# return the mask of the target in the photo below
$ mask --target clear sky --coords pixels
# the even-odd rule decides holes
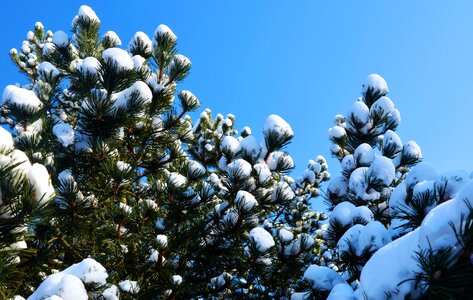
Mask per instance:
[[[473,171],[473,95],[470,90],[473,80],[473,1],[402,0],[398,1],[280,1],[230,0],[208,1],[87,1],[2,1],[0,5],[0,24],[2,40],[0,44],[0,87],[17,82],[26,83],[9,60],[8,52],[11,47],[19,48],[28,30],[32,30],[35,21],[42,21],[47,30],[70,32],[70,23],[82,3],[94,8],[102,23],[101,33],[111,29],[118,34],[125,46],[136,31],[143,31],[151,37],[159,23],[167,24],[178,36],[178,50],[192,60],[193,66],[190,77],[180,87],[194,92],[205,106],[223,114],[232,113],[237,116],[237,129],[247,125],[255,132],[261,132],[267,114],[276,113],[290,123],[295,133],[294,141],[288,148],[297,165],[296,175],[304,170],[307,160],[322,154],[329,160],[329,170],[336,175],[339,169],[338,162],[330,157],[327,133],[335,114],[345,114],[359,95],[364,78],[371,73],[378,73],[387,80],[390,90],[389,96],[401,112],[402,121],[398,131],[403,141],[414,140],[421,146],[424,159],[434,164],[440,172],[459,169]]]

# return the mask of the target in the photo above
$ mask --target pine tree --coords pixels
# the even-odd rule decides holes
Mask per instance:
[[[335,126],[328,131],[333,144],[331,151],[340,160],[342,169],[341,175],[330,182],[327,192],[327,203],[331,211],[328,225],[323,235],[325,244],[320,265],[311,265],[303,275],[310,283],[310,288],[297,294],[298,298],[336,299],[417,299],[422,297],[428,299],[470,299],[472,280],[472,264],[470,259],[471,251],[472,184],[467,172],[459,171],[438,175],[433,166],[421,161],[422,156],[418,145],[413,140],[404,144],[394,131],[400,122],[400,115],[390,99],[386,97],[388,90],[386,82],[379,75],[371,74],[363,86],[362,97],[354,104],[346,117],[339,115],[335,116]]]
[[[310,161],[303,176],[295,180],[287,174],[295,167],[292,159],[284,149],[294,136],[291,126],[278,116],[270,115],[264,124],[263,141],[258,141],[247,126],[238,134],[233,115],[212,117],[211,110],[204,110],[194,125],[189,114],[200,106],[200,101],[192,92],[178,89],[178,84],[188,76],[192,62],[177,51],[177,36],[165,25],[159,25],[151,39],[144,32],[137,32],[123,51],[118,35],[111,31],[100,34],[101,21],[90,7],[82,6],[72,22],[72,39],[64,31],[46,32],[41,22],[29,33],[19,52],[13,49],[10,54],[20,71],[26,74],[30,84],[23,86],[6,86],[0,113],[3,123],[11,128],[0,132],[9,139],[1,153],[10,158],[0,171],[3,219],[7,219],[0,229],[2,245],[0,259],[4,262],[0,276],[5,298],[18,294],[27,295],[36,290],[29,300],[56,295],[65,299],[74,292],[78,298],[132,299],[247,298],[289,298],[293,292],[306,284],[302,277],[305,267],[315,262],[320,250],[314,239],[326,215],[312,211],[310,200],[319,194],[320,184],[330,178],[323,156]],[[21,158],[34,164],[23,167]],[[17,169],[22,169],[27,175],[21,175]]]
[[[72,38],[62,31],[46,31],[39,21],[18,50],[10,50],[12,60],[29,81],[25,86],[9,85],[4,89],[0,113],[0,191],[0,296],[6,299],[49,299],[330,299],[471,299],[473,280],[473,185],[472,176],[462,171],[438,174],[432,165],[423,162],[419,146],[413,140],[403,144],[395,131],[400,122],[400,114],[389,97],[387,83],[378,75],[370,75],[363,86],[362,95],[345,116],[337,115],[329,134],[333,144],[331,151],[341,162],[342,173],[330,182],[325,197],[331,216],[311,210],[311,200],[319,195],[321,184],[331,179],[325,159],[320,156],[310,161],[302,175],[294,179],[289,174],[294,168],[294,161],[285,149],[294,136],[291,126],[277,115],[269,115],[264,124],[262,141],[258,140],[249,127],[236,131],[236,116],[215,114],[206,108],[193,123],[191,113],[199,108],[201,101],[191,92],[177,87],[190,73],[191,61],[177,51],[177,36],[165,25],[159,25],[151,39],[144,32],[136,32],[124,51],[120,38],[113,30],[100,35],[101,21],[90,7],[82,5],[72,23]]]

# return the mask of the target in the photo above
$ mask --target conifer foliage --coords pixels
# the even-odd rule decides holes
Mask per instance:
[[[192,62],[177,51],[177,36],[165,25],[159,25],[151,38],[143,32],[136,32],[124,50],[116,32],[100,32],[101,21],[90,7],[82,5],[72,22],[72,37],[62,31],[46,31],[41,23],[36,23],[19,50],[10,50],[11,59],[28,79],[27,85],[9,85],[4,88],[0,110],[0,223],[0,299],[72,299],[323,299],[338,300],[361,299],[471,299],[473,283],[473,176],[461,171],[438,174],[433,166],[423,161],[420,147],[413,141],[402,142],[396,131],[400,121],[400,112],[388,96],[388,86],[383,78],[375,74],[369,75],[362,89],[362,94],[345,116],[337,115],[328,136],[333,143],[331,151],[341,164],[341,174],[331,180],[324,195],[330,216],[311,209],[311,199],[320,195],[320,185],[330,179],[327,163],[321,155],[310,161],[302,175],[294,179],[289,174],[294,168],[294,161],[285,149],[294,136],[291,126],[278,115],[269,115],[262,128],[263,138],[259,140],[248,126],[238,132],[234,115],[213,114],[209,108],[196,115],[201,102],[191,91],[179,89],[179,85],[189,74]]]
[[[421,149],[413,140],[403,143],[395,131],[400,122],[400,113],[387,96],[388,88],[385,80],[378,75],[374,74],[368,76],[362,90],[362,97],[355,102],[346,116],[336,115],[335,126],[329,129],[329,136],[333,144],[331,150],[341,163],[341,175],[331,180],[327,189],[327,203],[330,211],[330,218],[323,236],[324,246],[320,263],[307,268],[303,276],[311,283],[309,289],[294,294],[292,298],[344,299],[471,299],[473,279],[471,253],[473,182],[466,172],[460,171],[438,174],[432,165],[422,161]]]
[[[111,31],[100,34],[101,21],[90,7],[82,5],[72,22],[72,38],[62,31],[46,31],[39,21],[18,50],[13,49],[10,54],[20,71],[26,74],[30,83],[24,86],[9,85],[4,90],[1,111],[2,121],[11,131],[1,128],[1,213],[0,290],[6,298],[16,295],[31,296],[27,299],[72,299],[102,298],[107,299],[273,298],[290,297],[294,290],[305,285],[302,275],[306,266],[315,261],[319,248],[313,239],[326,215],[312,211],[309,200],[319,194],[319,185],[330,178],[323,156],[310,161],[303,176],[295,180],[288,175],[295,164],[284,148],[294,136],[291,126],[277,115],[270,115],[264,125],[262,142],[258,140],[247,126],[238,134],[233,115],[213,117],[210,110],[203,111],[194,124],[188,114],[200,106],[199,99],[190,91],[178,89],[178,84],[188,76],[192,62],[177,51],[177,36],[165,25],[159,25],[151,39],[144,32],[136,32],[124,50],[117,34]]]

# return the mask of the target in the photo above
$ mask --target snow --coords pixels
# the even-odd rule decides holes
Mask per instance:
[[[48,56],[46,55],[52,54],[55,50],[56,52],[56,45],[55,47],[53,43],[45,43],[43,47],[43,57]]]
[[[107,31],[104,35],[102,39],[106,39],[109,40],[114,47],[116,46],[120,46],[122,43],[120,39],[117,34],[113,31]]]
[[[404,299],[408,295],[413,298],[417,297],[419,291],[415,290],[415,281],[407,280],[413,277],[415,273],[420,271],[417,263],[415,259],[415,252],[432,248],[433,252],[443,249],[450,249],[452,252],[451,257],[454,258],[461,252],[461,246],[457,239],[451,224],[458,230],[461,225],[462,214],[467,214],[469,210],[465,202],[472,204],[473,200],[473,180],[464,185],[458,196],[439,205],[431,210],[424,219],[420,227],[388,244],[376,252],[366,264],[361,274],[360,287],[359,293],[365,293],[369,299],[384,299],[385,292],[393,291],[396,292],[394,299]],[[378,271],[383,269],[383,273]],[[396,256],[395,260],[391,259]]]
[[[259,227],[256,227],[251,230],[249,234],[250,240],[254,241],[255,245],[259,252],[263,253],[267,252],[270,248],[274,246],[275,244],[274,240],[270,233],[263,228]]]
[[[303,180],[308,182],[312,184],[314,184],[316,180],[316,176],[314,172],[311,170],[307,169],[303,172],[302,176]]]
[[[464,185],[470,181],[468,173],[462,170],[455,171],[451,171],[446,173],[441,174],[436,181],[436,185],[438,189],[443,189],[443,199],[440,201],[445,201],[450,199],[456,197]]]
[[[129,214],[132,212],[132,207],[126,204],[127,203],[120,202],[118,205],[119,209],[123,211],[124,213]]]
[[[372,148],[369,144],[365,143],[363,143],[358,146],[355,150],[354,154],[354,159],[358,167],[359,166],[368,166],[374,159],[375,158],[375,154]]]
[[[350,176],[348,186],[350,191],[356,195],[360,199],[367,202],[376,200],[380,198],[380,193],[370,188],[366,176],[368,173],[369,167],[360,167],[353,171]]]
[[[136,55],[132,57],[132,58],[134,65],[134,69],[137,71],[144,66],[146,66],[146,59],[143,57],[139,55]]]
[[[264,131],[265,133],[269,133],[271,132],[277,135],[277,137],[281,139],[282,138],[286,136],[289,137],[293,137],[293,131],[289,124],[279,116],[274,114],[270,114],[267,118],[264,124]]]
[[[232,157],[240,151],[240,144],[238,140],[235,137],[231,136],[225,136],[222,138],[221,145],[221,151],[227,156]]]
[[[61,274],[53,274],[48,277],[28,299],[29,300],[40,300],[44,299],[48,297],[59,299],[84,300],[88,299],[87,292],[84,285],[80,279],[73,275],[65,274]]]
[[[223,202],[216,205],[214,209],[215,213],[220,216],[222,212],[228,208],[229,204],[227,201],[223,201]]]
[[[172,278],[173,282],[175,285],[179,285],[181,284],[183,280],[182,276],[178,275],[173,275]]]
[[[351,109],[348,114],[353,119],[355,123],[362,126],[367,124],[369,122],[370,118],[370,114],[368,106],[363,102],[359,101],[357,101],[352,105]]]
[[[213,287],[218,288],[219,288],[222,286],[228,281],[232,280],[233,277],[234,276],[226,272],[223,272],[222,274],[216,277],[211,278],[210,283]]]
[[[60,48],[67,47],[69,43],[69,39],[67,34],[65,32],[61,31],[56,31],[53,35],[52,42],[54,45]]]
[[[159,252],[157,250],[153,249],[151,249],[149,258],[147,259],[150,261],[155,263],[158,262],[159,258]]]
[[[355,168],[356,170],[356,165],[354,157],[352,154],[348,154],[350,155],[347,155],[342,159],[341,166],[343,170],[349,172],[354,170]]]
[[[395,109],[394,104],[391,99],[385,96],[384,96],[380,98],[371,106],[370,110],[372,115],[376,115],[379,117],[383,118],[385,117]]]
[[[15,146],[14,145],[13,139],[11,133],[6,130],[1,126],[0,127],[0,149],[2,148],[11,149]]]
[[[81,5],[83,6],[80,6],[77,16],[82,17],[90,21],[100,23],[100,21],[96,14],[92,9],[92,8],[86,5]]]
[[[168,237],[166,235],[160,234],[158,235],[157,235],[156,239],[158,243],[158,245],[162,248],[166,248],[168,244]]]
[[[126,280],[119,282],[119,286],[122,291],[127,292],[133,294],[135,294],[139,292],[139,287],[137,281]]]
[[[34,163],[28,170],[26,175],[30,182],[33,188],[34,198],[37,203],[41,205],[46,204],[55,194],[54,187],[52,186],[49,174],[47,170],[43,165],[38,163]]]
[[[368,299],[385,299],[386,295],[385,293],[391,291],[397,291],[391,299],[396,300],[406,299],[404,297],[414,289],[415,281],[403,281],[413,277],[415,271],[419,271],[415,257],[413,252],[418,251],[418,241],[419,231],[415,230],[390,243],[376,252],[368,261],[361,272],[359,294],[365,293]]]
[[[353,220],[353,216],[355,215],[356,207],[352,203],[345,201],[340,203],[334,208],[334,209],[331,214],[331,219],[338,222],[343,226],[346,226],[352,224]]]
[[[58,180],[61,182],[66,182],[71,180],[74,181],[74,179],[72,175],[72,173],[70,169],[64,169],[58,176]]]
[[[421,194],[428,193],[434,194],[435,192],[436,181],[432,180],[426,180],[420,182],[414,186],[412,195],[414,196],[412,197],[420,196]]]
[[[334,209],[331,214],[331,219],[336,220],[343,226],[351,225],[356,218],[360,218],[368,222],[373,221],[373,214],[367,207],[363,206],[358,207],[347,201],[345,201],[338,204]]]
[[[227,211],[226,211],[222,219],[222,221],[232,227],[238,222],[239,216],[237,212],[233,210],[229,210]]]
[[[111,63],[112,65],[116,64],[117,65],[119,69],[128,70],[133,70],[134,68],[134,64],[133,60],[127,51],[124,50],[119,48],[108,48],[102,52],[102,58],[107,62]]]
[[[196,108],[196,107],[200,106],[200,103],[198,99],[192,92],[187,90],[184,90],[179,93],[179,97],[185,101],[190,109]]]
[[[219,161],[218,160],[218,165],[217,165],[219,169],[223,171],[227,171],[228,169],[228,161],[225,156],[222,155]]]
[[[437,176],[437,173],[433,165],[427,162],[421,162],[412,168],[406,177],[405,182],[408,189],[411,189],[418,183],[425,180],[435,180]]]
[[[44,79],[45,78],[49,76],[50,76],[53,78],[55,78],[61,74],[61,73],[55,66],[50,63],[46,61],[44,61],[38,65],[37,70],[40,77]]]
[[[54,134],[57,138],[59,142],[60,143],[65,147],[66,147],[73,143],[74,139],[74,131],[72,127],[68,124],[67,123],[59,122],[53,126],[53,132]]]
[[[395,178],[395,169],[394,165],[391,160],[383,156],[379,155],[375,157],[372,163],[368,169],[367,174],[371,183],[375,182],[380,184],[385,187],[391,184]]]
[[[44,30],[44,26],[41,22],[37,21],[35,24],[35,29],[38,30]]]
[[[298,237],[298,239],[297,240],[300,245],[301,250],[305,251],[309,249],[315,242],[312,236],[311,236],[306,233],[301,233]]]
[[[77,130],[75,130],[74,133],[74,146],[76,151],[91,151],[90,147],[89,142],[90,137],[84,134]]]
[[[84,60],[78,59],[71,62],[71,69],[76,69],[84,75],[84,76],[88,74],[95,75],[97,74],[100,67],[100,62],[94,57],[86,57]]]
[[[399,124],[401,122],[401,118],[400,113],[398,109],[394,109],[391,113],[388,114],[386,121],[387,125],[391,128],[396,128]]]
[[[244,126],[241,130],[241,135],[243,136],[247,136],[251,135],[252,132],[250,127],[246,126]]]
[[[278,232],[278,237],[282,243],[287,243],[293,240],[294,236],[294,234],[290,231],[285,228],[281,228]]]
[[[238,159],[228,164],[228,170],[227,172],[236,176],[241,179],[247,178],[250,177],[252,171],[252,167],[250,163],[243,159]]]
[[[362,86],[362,95],[366,96],[365,95],[369,88],[371,88],[372,92],[378,94],[384,95],[388,93],[389,91],[386,81],[380,75],[376,74],[370,74],[365,80],[364,84]]]
[[[3,104],[10,104],[19,106],[23,106],[38,110],[43,106],[43,104],[32,90],[21,88],[14,85],[7,85],[4,90],[2,98]]]
[[[196,174],[193,176],[201,176],[205,174],[206,173],[206,169],[198,162],[193,160],[189,160],[188,165],[188,174]]]
[[[384,135],[382,144],[383,154],[388,148],[392,148],[393,154],[396,154],[402,151],[403,146],[400,137],[395,132],[391,130],[387,130]]]
[[[361,231],[358,237],[358,243],[359,255],[364,249],[368,249],[371,251],[375,251],[379,249],[385,245],[391,242],[391,238],[388,231],[383,224],[378,221],[372,221],[365,226]]]
[[[28,249],[27,248],[27,243],[23,240],[21,241],[20,241],[13,243],[6,247],[1,250],[7,251],[12,250]]]
[[[273,191],[271,195],[271,198],[274,202],[279,201],[285,202],[294,199],[295,195],[294,192],[287,182],[277,182],[274,186]]]
[[[190,59],[185,56],[181,54],[175,54],[168,67],[169,70],[172,70],[176,65],[186,67],[190,67],[191,63]]]
[[[263,184],[272,178],[272,174],[270,170],[266,164],[262,163],[257,163],[259,164],[255,164],[253,167],[255,171],[258,175],[258,182],[261,184]]]
[[[337,244],[337,250],[340,257],[342,257],[344,253],[345,253],[349,252],[350,248],[350,244],[354,249],[357,253],[359,248],[358,245],[358,241],[359,237],[365,226],[361,224],[355,224],[355,225],[349,228],[342,236],[339,240]]]
[[[144,51],[145,53],[149,53],[153,50],[151,50],[152,43],[150,39],[144,32],[139,31],[134,34],[128,45],[128,48],[130,52],[132,51],[134,47],[136,47],[140,44],[143,48],[144,46]]]
[[[112,285],[112,286],[108,288],[103,291],[102,296],[103,296],[105,300],[119,300],[118,295],[118,287],[117,289],[116,285]]]
[[[89,285],[91,284],[101,286],[105,284],[108,275],[102,265],[96,261],[90,258],[86,258],[82,262],[74,264],[61,272],[52,274],[46,278],[36,290],[27,300],[40,300],[55,295],[65,299],[77,300],[88,299],[88,296],[84,284]]]
[[[240,147],[244,155],[247,155],[254,159],[256,159],[260,156],[261,152],[261,147],[256,137],[252,135],[249,135],[240,141]]]
[[[373,213],[368,207],[364,206],[361,206],[357,207],[354,213],[354,218],[361,219],[365,221],[367,223],[371,222],[374,218]]]
[[[181,188],[186,185],[187,181],[187,178],[184,176],[180,174],[175,172],[171,172],[169,177],[168,180],[168,185],[172,185],[175,188]]]
[[[294,167],[294,162],[291,156],[290,157],[287,153],[278,151],[273,151],[268,158],[267,164],[270,170],[274,171],[278,169],[278,167],[284,166],[285,169],[289,169]]]
[[[355,300],[355,297],[354,292],[350,285],[346,283],[339,283],[334,286],[329,295],[327,299],[328,300]]]
[[[213,151],[214,148],[213,145],[210,144],[210,143],[206,143],[208,144],[205,144],[205,147],[206,151],[210,152]]]
[[[16,149],[15,148],[12,152],[11,157],[11,161],[16,165],[18,165],[12,170],[16,173],[22,174],[23,175],[27,175],[27,173],[31,167],[31,164],[28,158],[24,152],[20,150]]]
[[[117,169],[121,171],[122,172],[128,172],[132,169],[130,164],[127,163],[123,161],[117,161],[116,165]]]
[[[177,37],[173,32],[168,26],[164,24],[161,24],[156,28],[154,36],[156,37],[158,36],[163,37],[165,36],[174,43],[177,39]]]
[[[241,190],[239,191],[238,191],[236,196],[234,202],[237,206],[241,206],[244,211],[251,211],[254,207],[258,205],[258,203],[256,199],[253,195],[248,192]]]
[[[148,85],[142,81],[137,81],[128,88],[120,92],[113,94],[112,98],[115,102],[115,107],[123,107],[127,106],[128,102],[132,97],[132,95],[137,94],[141,99],[145,103],[151,103],[153,95]]]
[[[338,197],[342,197],[346,195],[347,195],[348,189],[348,184],[345,178],[341,176],[339,176],[331,179],[327,188],[328,192]]]
[[[410,158],[414,159],[414,158],[419,160],[423,158],[422,157],[420,146],[414,141],[409,141],[403,146],[403,150],[402,153],[403,157]]]
[[[321,163],[313,161],[314,160],[309,160],[308,165],[308,169],[312,170],[314,173],[318,174],[322,171],[322,167]]]
[[[329,137],[332,139],[339,139],[345,136],[346,136],[346,131],[343,127],[339,126],[335,126],[329,129]]]
[[[393,191],[390,198],[389,205],[389,214],[393,216],[397,214],[401,208],[402,208],[407,204],[405,203],[407,196],[407,188],[406,181],[404,181],[398,185]]]
[[[312,286],[312,289],[320,291],[329,291],[336,285],[340,283],[344,283],[344,281],[337,272],[327,267],[315,265],[310,265],[304,273],[303,278],[310,282]]]
[[[311,292],[296,292],[291,295],[291,300],[304,300],[309,299],[310,293]]]

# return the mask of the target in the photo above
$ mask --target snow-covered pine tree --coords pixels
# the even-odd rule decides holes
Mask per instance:
[[[30,300],[51,297],[66,299],[72,295],[78,299],[96,298],[117,299],[262,298],[286,298],[306,284],[302,277],[305,267],[314,262],[319,250],[314,237],[326,215],[312,211],[309,200],[318,194],[319,185],[330,177],[323,156],[310,161],[302,177],[294,180],[287,173],[295,167],[292,158],[283,150],[293,137],[291,126],[278,116],[272,115],[266,120],[261,143],[246,126],[239,135],[235,128],[235,117],[218,115],[213,120],[210,110],[205,110],[194,125],[187,113],[199,108],[199,99],[189,91],[178,91],[178,83],[187,77],[191,66],[190,60],[177,52],[175,34],[165,25],[158,26],[151,40],[144,32],[137,32],[123,51],[118,35],[111,31],[100,34],[100,20],[90,7],[82,5],[72,23],[72,37],[61,31],[45,31],[41,23],[36,23],[34,31],[28,33],[20,51],[11,50],[11,58],[31,82],[24,86],[7,86],[4,90],[1,109],[2,122],[10,127],[10,132],[0,131],[6,138],[1,150],[6,162],[0,170],[3,220],[14,216],[14,221],[2,223],[0,259],[4,262],[0,279],[5,297],[31,294]],[[19,175],[18,167],[27,175]]]
[[[329,136],[333,142],[332,153],[341,160],[342,174],[330,182],[327,193],[327,203],[331,212],[328,226],[323,236],[327,249],[322,255],[321,265],[311,265],[303,275],[311,284],[311,289],[295,294],[293,298],[340,299],[418,299],[423,297],[427,299],[468,299],[471,292],[473,269],[471,258],[472,243],[471,239],[473,211],[473,182],[465,171],[457,171],[438,175],[434,167],[422,161],[420,150],[415,142],[409,141],[403,145],[395,130],[400,121],[399,113],[386,95],[388,90],[386,83],[379,75],[371,74],[367,79],[362,91],[363,97],[355,103],[346,118],[340,115],[335,118],[336,126],[329,130]]]
[[[323,238],[327,248],[322,257],[321,266],[311,266],[304,275],[308,280],[313,282],[311,294],[326,298],[335,283],[346,281],[350,283],[356,282],[359,278],[362,267],[375,251],[392,240],[389,231],[391,219],[388,208],[391,192],[405,177],[410,167],[421,160],[421,150],[413,140],[403,144],[395,131],[400,122],[400,114],[391,99],[387,98],[388,88],[384,79],[378,75],[372,74],[367,77],[362,89],[362,96],[352,106],[346,116],[340,115],[335,116],[335,126],[329,129],[329,137],[333,144],[330,152],[341,162],[342,173],[331,180],[327,190],[326,202],[330,211],[330,220]],[[329,275],[331,283],[321,285],[316,277]],[[342,279],[335,271],[343,275]]]

